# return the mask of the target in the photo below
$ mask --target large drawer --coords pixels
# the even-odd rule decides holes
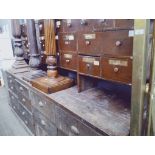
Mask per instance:
[[[50,120],[54,123],[55,123],[55,105],[51,100],[51,102],[46,99],[45,97],[41,96],[40,95],[35,93],[36,92],[31,92],[31,97],[32,101],[31,102],[33,107],[34,107],[39,111]]]
[[[68,51],[66,52],[71,51],[77,51],[77,38],[76,33],[59,33],[59,39],[58,44],[60,52],[61,51]]]
[[[61,52],[60,55],[60,66],[64,68],[73,70],[77,70],[77,52]]]
[[[86,56],[79,56],[79,63],[78,61],[79,65],[78,63],[79,67],[79,72],[82,73],[89,75],[96,76],[100,77],[100,57]]]
[[[20,82],[21,81],[15,80],[16,82],[16,88],[18,92],[18,94],[22,94],[24,96],[28,99],[29,99],[29,92],[28,87],[27,87]]]
[[[95,136],[99,135],[95,130],[87,126],[78,120],[73,117],[73,115],[67,112],[61,108],[57,106],[56,109],[56,124],[57,128],[63,132],[67,135],[77,136],[77,135],[81,136],[85,135],[83,136]]]
[[[131,84],[132,78],[132,59],[130,58],[115,58],[107,57],[103,57],[102,60],[102,77],[105,79],[121,82]]]
[[[34,109],[33,113],[34,115],[35,125],[37,129],[37,135],[42,135],[47,134],[52,136],[56,136],[57,134],[57,128],[49,121],[51,120],[49,120],[42,114],[36,109]]]
[[[79,33],[78,38],[78,52],[82,54],[93,55],[99,55],[103,54],[117,56],[132,56],[133,42],[133,37],[130,37],[129,34],[129,30],[118,30],[116,31],[110,31],[91,33]]]

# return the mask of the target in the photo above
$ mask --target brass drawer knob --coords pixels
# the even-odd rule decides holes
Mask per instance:
[[[46,124],[44,120],[41,120],[41,124],[44,126],[46,126]]]
[[[22,100],[24,103],[26,101],[24,97]]]
[[[11,83],[12,83],[12,80],[8,81]]]
[[[71,131],[76,135],[79,135],[79,131],[76,127],[72,125],[71,127]]]
[[[22,113],[23,117],[25,114],[24,110]]]
[[[114,71],[116,74],[119,70],[119,68],[115,67],[114,70]]]
[[[41,107],[45,106],[44,105],[40,100],[39,105]]]
[[[86,45],[90,45],[90,41],[86,40],[88,41],[85,41],[85,43]]]
[[[12,91],[13,90],[13,86],[11,86]]]
[[[14,107],[13,105],[13,109],[16,109],[15,105]]]
[[[66,62],[69,63],[71,61],[67,59]]]
[[[23,87],[19,87],[20,90],[23,91]]]
[[[116,41],[115,45],[118,47],[122,45],[122,42],[120,41]]]

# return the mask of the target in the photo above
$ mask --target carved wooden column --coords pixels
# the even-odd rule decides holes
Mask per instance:
[[[26,63],[23,57],[24,53],[23,49],[22,48],[21,30],[20,21],[17,19],[13,19],[12,18],[11,23],[12,34],[14,38],[13,37],[14,45],[14,52],[16,56],[16,60],[12,67],[12,72],[14,73],[18,73],[25,72],[29,71],[29,67]]]
[[[39,78],[36,79],[31,82],[33,86],[45,92],[46,93],[51,93],[65,89],[71,87],[73,84],[73,79],[66,77],[58,75],[57,66],[56,52],[56,48],[55,33],[54,20],[49,19],[44,21],[44,25],[45,41],[45,49],[47,56],[46,62],[48,66],[47,67],[47,76]]]
[[[27,32],[28,42],[29,42],[28,44],[30,52],[30,56],[29,65],[31,69],[30,73],[26,74],[23,78],[28,81],[30,81],[35,78],[42,77],[40,76],[45,76],[45,72],[44,72],[41,70],[39,70],[39,67],[41,63],[40,54],[38,49],[36,36],[35,21],[32,19],[28,19],[27,22]]]

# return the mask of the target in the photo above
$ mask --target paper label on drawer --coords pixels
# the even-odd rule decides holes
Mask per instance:
[[[96,58],[90,58],[86,57],[88,58],[83,58],[82,61],[88,63],[94,63],[95,59]]]
[[[84,38],[87,40],[95,39],[96,38],[96,34],[84,34]]]
[[[74,40],[74,35],[65,35],[64,38],[64,40]]]
[[[99,61],[94,61],[94,65],[99,66]]]
[[[72,59],[72,55],[70,54],[64,54],[64,58]]]
[[[110,66],[111,65],[123,66],[127,67],[128,65],[128,61],[122,60],[118,60],[110,59],[109,62]]]
[[[144,33],[144,29],[136,29],[134,34],[137,35],[143,35]]]
[[[130,30],[128,34],[129,37],[133,37],[134,35],[134,30]]]

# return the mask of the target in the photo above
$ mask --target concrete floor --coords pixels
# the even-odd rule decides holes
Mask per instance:
[[[11,109],[8,103],[7,91],[5,87],[0,87],[0,136],[27,136],[31,135],[31,134],[22,122],[18,117]]]

